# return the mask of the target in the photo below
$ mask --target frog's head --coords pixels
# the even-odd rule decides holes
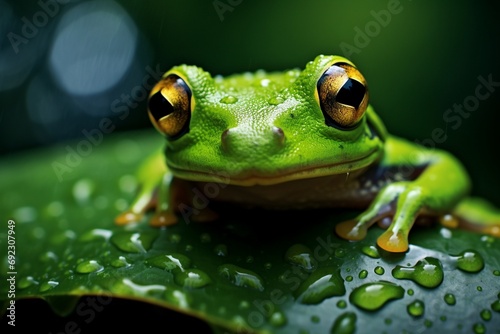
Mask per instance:
[[[225,78],[212,76],[198,67],[182,65],[169,70],[151,92],[149,100],[149,116],[155,127],[167,137],[166,155],[167,165],[174,175],[184,179],[199,181],[222,181],[244,186],[275,184],[293,180],[354,172],[365,168],[379,159],[382,153],[385,129],[368,103],[368,91],[365,79],[351,62],[339,56],[319,56],[313,61],[308,63],[304,71],[292,70],[282,73],[267,73],[263,71],[230,76]]]

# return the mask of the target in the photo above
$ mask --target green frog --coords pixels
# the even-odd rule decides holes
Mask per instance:
[[[335,225],[335,233],[344,239],[356,241],[364,238],[369,227],[376,223],[386,228],[377,241],[378,246],[389,252],[406,252],[409,247],[408,237],[414,223],[434,216],[447,226],[460,226],[500,237],[500,214],[485,201],[467,196],[472,184],[461,162],[445,151],[425,148],[389,133],[369,102],[369,92],[366,80],[356,66],[349,60],[339,56],[319,55],[302,70],[296,69],[275,73],[260,71],[229,76],[213,76],[199,67],[184,65],[174,67],[166,73],[151,91],[148,103],[149,118],[158,131],[166,137],[166,147],[146,160],[138,173],[141,189],[129,209],[116,218],[117,225],[140,221],[147,210],[155,207],[156,211],[150,222],[152,226],[167,226],[177,223],[181,218],[187,221],[211,221],[219,217],[209,203],[218,202],[271,209],[353,208],[363,210],[356,218]]]

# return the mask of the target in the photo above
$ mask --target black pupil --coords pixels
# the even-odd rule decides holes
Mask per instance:
[[[153,116],[157,121],[166,116],[170,114],[174,111],[174,109],[170,102],[162,95],[161,91],[159,91],[156,93],[150,98],[149,103],[149,109],[150,111]]]
[[[362,101],[364,97],[366,90],[363,84],[355,80],[349,78],[348,80],[342,87],[339,91],[336,98],[337,102],[347,105],[352,106],[357,109]]]

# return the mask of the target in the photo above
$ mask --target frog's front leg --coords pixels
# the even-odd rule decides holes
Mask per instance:
[[[408,142],[393,137],[388,139],[386,156],[384,164],[394,166],[426,166],[421,174],[417,178],[392,183],[385,186],[375,198],[369,208],[353,220],[336,225],[336,231],[339,236],[349,240],[360,240],[364,238],[368,229],[374,223],[392,215],[392,222],[386,231],[378,238],[377,243],[381,248],[391,252],[404,252],[409,248],[408,239],[409,233],[418,216],[423,213],[431,213],[440,214],[451,210],[466,194],[470,188],[468,176],[459,162],[452,156],[444,152],[436,150],[426,150]]]

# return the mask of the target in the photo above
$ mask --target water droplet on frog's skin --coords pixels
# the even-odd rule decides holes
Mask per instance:
[[[269,104],[272,105],[278,105],[284,102],[284,99],[281,97],[271,97],[268,101]]]
[[[160,269],[175,273],[183,272],[189,268],[191,264],[191,260],[184,255],[175,253],[170,254],[164,254],[149,258],[145,260],[146,264]]]
[[[144,253],[148,251],[151,247],[153,242],[156,238],[158,234],[156,231],[146,231],[144,232],[128,232],[116,233],[111,236],[110,241],[119,249],[125,252],[134,253]]]
[[[227,279],[236,286],[241,287],[246,287],[255,289],[260,291],[264,291],[264,287],[262,278],[254,272],[231,264],[225,264],[218,267],[218,274]]]
[[[352,291],[349,297],[352,304],[364,310],[373,311],[380,309],[384,305],[391,300],[403,298],[405,291],[403,288],[393,283],[384,281],[378,281],[380,282],[367,283],[356,288]]]
[[[320,318],[319,316],[314,315],[312,316],[311,317],[311,322],[315,323],[319,323],[321,319]]]
[[[424,303],[420,300],[416,300],[407,305],[407,311],[411,316],[415,317],[419,317],[423,315],[425,310],[425,308]]]
[[[345,289],[344,282],[340,274],[340,270],[338,268],[328,267],[322,267],[324,268],[319,268],[312,272],[310,276],[302,282],[294,294],[297,299],[299,299],[302,304],[318,304],[324,300],[331,297],[344,295],[346,291]]]
[[[477,252],[473,250],[466,250],[455,256],[451,256],[456,262],[457,268],[463,271],[472,273],[476,273],[481,271],[484,267],[484,261],[481,255]]]
[[[443,280],[444,275],[443,268],[441,262],[437,259],[431,257],[427,257],[415,263],[415,266],[411,267],[396,266],[392,271],[393,277],[399,279],[409,279],[417,283],[422,286],[429,288],[434,288],[440,285]]]
[[[88,260],[82,262],[78,264],[76,268],[76,272],[83,274],[87,274],[102,271],[104,267],[94,260]]]
[[[295,244],[288,249],[285,254],[285,259],[292,264],[296,265],[300,267],[309,272],[314,270],[317,265],[311,250],[307,247],[301,244]]]
[[[20,278],[17,284],[17,287],[20,289],[24,289],[36,284],[40,284],[31,276]]]
[[[385,324],[388,325],[392,324],[392,319],[388,318],[387,317],[384,321]]]
[[[486,333],[486,328],[484,324],[482,323],[477,323],[473,325],[473,330],[475,334],[482,334]]]
[[[433,326],[433,322],[430,320],[426,319],[424,322],[424,325],[428,328],[429,328]]]
[[[361,279],[365,279],[368,275],[368,271],[366,270],[361,270],[358,276]]]
[[[211,279],[206,273],[201,270],[197,269],[190,269],[185,271],[175,274],[175,279],[176,283],[184,287],[189,288],[201,288],[206,286],[211,283]]]
[[[230,95],[226,95],[228,96],[224,96],[220,101],[220,103],[227,104],[233,104],[237,102],[238,100],[238,98],[234,96]]]
[[[383,275],[385,273],[385,269],[383,267],[379,266],[378,266],[374,268],[374,272],[378,275]]]
[[[349,275],[348,276],[347,275],[345,279],[348,283],[349,282],[353,281],[353,276]]]
[[[446,293],[444,297],[444,301],[449,305],[455,305],[456,303],[456,299],[454,295],[450,293]]]
[[[414,294],[414,290],[412,289],[410,289],[407,291],[408,295],[413,296]]]
[[[372,258],[380,258],[380,255],[376,247],[374,246],[363,246],[361,250],[364,254]]]
[[[355,333],[356,329],[356,314],[353,312],[345,312],[337,317],[330,331],[331,333],[340,334],[351,334]]]
[[[227,256],[228,254],[227,246],[223,244],[218,244],[214,249],[214,253],[218,256]]]
[[[278,311],[273,313],[270,318],[269,321],[273,326],[278,327],[284,326],[287,322],[287,318],[286,317],[283,313]]]
[[[483,309],[480,313],[481,318],[485,321],[487,321],[491,320],[492,315],[490,310],[486,309]]]
[[[493,273],[493,275],[498,276],[500,276],[500,270],[494,270]]]

